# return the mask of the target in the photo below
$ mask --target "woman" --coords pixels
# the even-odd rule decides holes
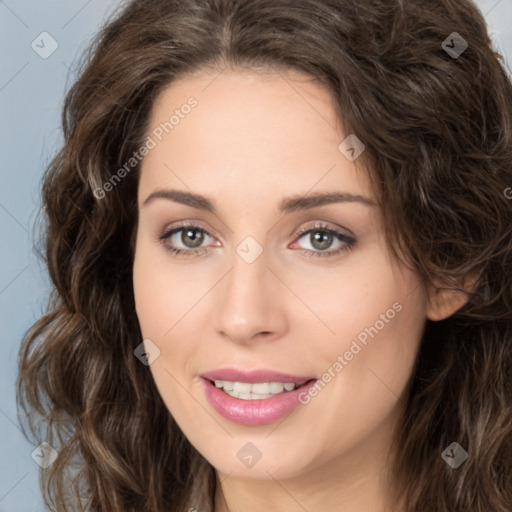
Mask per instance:
[[[512,182],[512,86],[490,41],[482,14],[470,1],[231,0],[132,1],[100,32],[64,105],[63,128],[66,142],[44,176],[43,199],[47,218],[47,264],[54,287],[47,314],[28,332],[21,347],[18,398],[35,440],[47,442],[59,455],[41,472],[44,497],[54,510],[255,512],[263,510],[424,511],[510,511],[512,507],[512,295],[512,210],[507,191]],[[38,415],[47,427],[42,436],[36,434]]]

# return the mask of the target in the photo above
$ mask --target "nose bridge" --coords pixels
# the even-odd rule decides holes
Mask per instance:
[[[234,288],[238,288],[242,295],[248,294],[253,294],[255,298],[263,293],[265,287],[269,285],[268,280],[268,275],[269,271],[267,265],[270,263],[268,249],[265,250],[253,237],[247,237],[236,247],[235,254],[232,261],[232,269],[230,278],[231,284]]]
[[[232,261],[232,267],[224,282],[220,299],[217,305],[217,330],[234,341],[242,342],[251,340],[257,333],[265,333],[268,337],[271,333],[277,336],[285,327],[285,318],[277,281],[268,267],[269,259],[266,250],[251,237],[247,237],[236,248]]]

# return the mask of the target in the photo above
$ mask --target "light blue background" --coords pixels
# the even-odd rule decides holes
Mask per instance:
[[[0,298],[1,346],[5,354],[0,360],[0,498],[0,512],[45,511],[38,486],[38,466],[30,456],[35,447],[30,445],[20,433],[17,422],[14,385],[17,374],[17,357],[22,336],[43,312],[48,284],[45,270],[33,252],[34,224],[40,203],[39,190],[42,173],[61,143],[60,114],[65,92],[74,80],[73,65],[107,16],[115,11],[121,1],[87,0],[0,0],[0,139],[2,143],[0,149]],[[480,0],[478,4],[486,18],[496,49],[506,56],[508,69],[512,68],[512,0]],[[58,43],[57,50],[46,59],[41,58],[30,46],[35,39],[41,47],[39,35],[47,31]],[[41,52],[50,48],[48,38]]]

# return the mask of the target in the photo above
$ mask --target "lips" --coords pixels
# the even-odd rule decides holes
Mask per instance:
[[[201,382],[207,399],[214,410],[221,416],[229,421],[243,425],[254,426],[272,423],[288,415],[300,404],[299,395],[308,391],[309,387],[314,386],[318,380],[314,377],[299,376],[268,370],[260,370],[245,372],[234,369],[220,369],[201,374]],[[226,381],[252,383],[272,382],[293,383],[299,386],[291,391],[286,391],[267,398],[248,400],[231,396],[215,386],[215,381]]]
[[[311,376],[299,376],[268,370],[241,371],[241,370],[227,368],[206,372],[200,375],[203,378],[211,381],[220,380],[251,383],[268,382],[289,382],[300,385],[317,377]]]

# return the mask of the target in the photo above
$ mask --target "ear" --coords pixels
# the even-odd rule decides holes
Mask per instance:
[[[468,279],[469,283],[460,290],[455,290],[451,288],[446,288],[438,287],[431,283],[426,287],[428,298],[428,303],[426,313],[427,318],[432,321],[437,321],[445,319],[452,315],[466,304],[468,300],[467,294],[464,290],[474,290],[475,279]]]

